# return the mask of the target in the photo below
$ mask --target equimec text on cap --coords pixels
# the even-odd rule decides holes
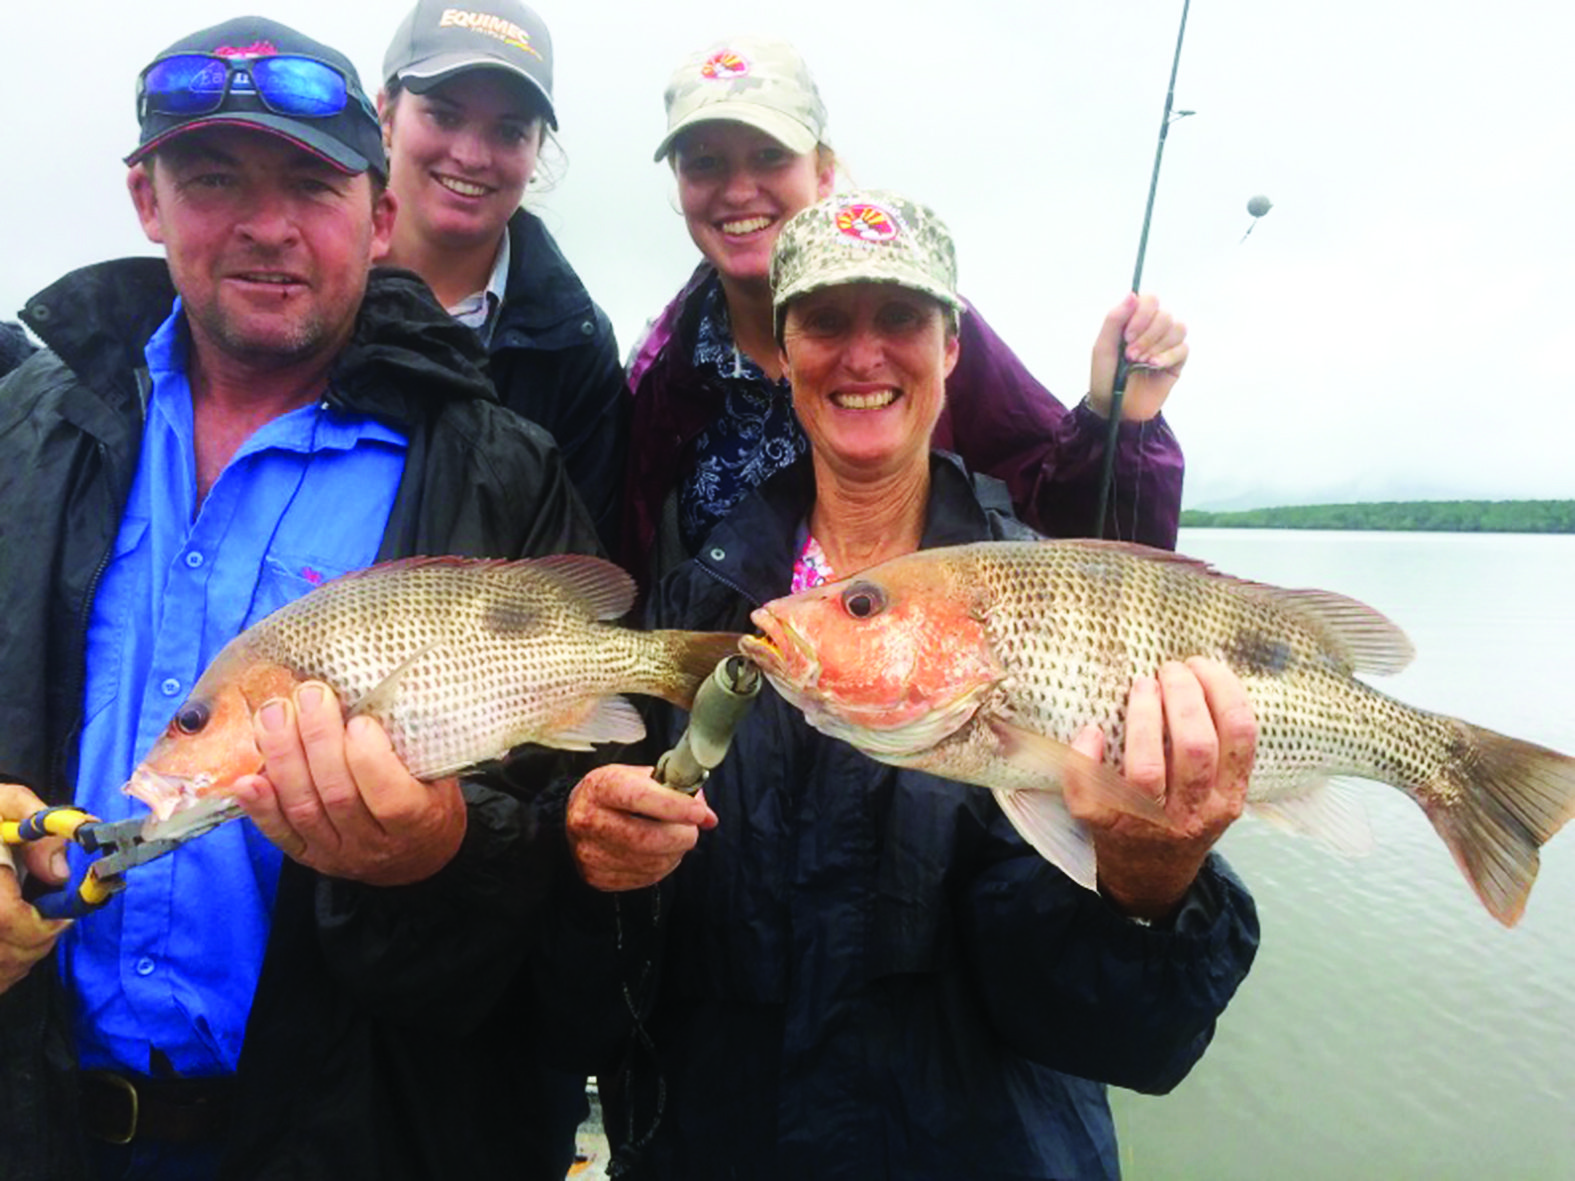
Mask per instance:
[[[558,125],[552,98],[553,61],[550,34],[540,16],[517,0],[485,0],[461,6],[443,0],[420,0],[400,25],[384,57],[383,79],[397,79],[406,89],[422,94],[458,73],[479,68],[500,69],[524,80],[543,106],[546,119],[555,131]]]
[[[125,160],[132,165],[175,137],[200,128],[226,125],[251,127],[285,139],[350,174],[370,169],[386,177],[387,166],[378,119],[352,64],[343,54],[282,24],[259,17],[240,17],[194,33],[166,48],[138,77],[139,145]]]
[[[823,288],[858,282],[891,283],[929,295],[956,313],[965,307],[956,289],[956,258],[951,236],[943,221],[926,206],[888,191],[839,192],[794,216],[784,227],[772,251],[771,276],[776,330],[780,333],[785,307],[792,299]]]
[[[827,115],[816,86],[799,52],[786,42],[750,37],[737,37],[689,56],[671,77],[665,96],[669,126],[653,157],[659,162],[669,154],[676,138],[692,125],[713,120],[741,122],[771,136],[795,152],[804,153],[825,142]]]

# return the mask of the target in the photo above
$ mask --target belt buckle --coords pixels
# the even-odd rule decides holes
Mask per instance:
[[[94,1070],[84,1072],[84,1077],[101,1083],[113,1090],[123,1091],[126,1097],[129,1113],[124,1136],[112,1135],[101,1132],[99,1138],[112,1145],[127,1145],[135,1138],[140,1114],[139,1096],[135,1086],[129,1079],[110,1071]]]

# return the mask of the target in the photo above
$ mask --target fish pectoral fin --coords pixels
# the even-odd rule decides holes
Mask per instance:
[[[1375,842],[1364,807],[1352,785],[1340,780],[1317,782],[1311,790],[1295,796],[1267,801],[1252,801],[1246,806],[1252,814],[1286,831],[1311,837],[1345,857],[1361,857],[1373,852]]]
[[[440,641],[435,639],[418,648],[392,670],[375,686],[352,704],[346,712],[347,718],[363,715],[376,717],[387,715],[404,676],[416,663],[439,647]]]
[[[1147,794],[1111,767],[1085,756],[1069,745],[1000,720],[990,722],[999,742],[1000,753],[1018,772],[1044,781],[1046,791],[1059,791],[1069,776],[1077,776],[1082,784],[1092,788],[1100,802],[1107,807],[1164,826],[1167,822],[1162,802]]]
[[[1097,878],[1095,851],[1085,825],[1073,818],[1068,811],[1063,797],[1056,793],[1025,790],[995,789],[994,794],[1004,813],[1015,829],[1032,848],[1076,883],[1091,891],[1095,891]]]
[[[638,741],[645,736],[645,725],[637,710],[625,698],[614,696],[591,701],[578,713],[566,719],[561,719],[546,735],[534,735],[529,740],[545,746],[570,750],[589,750],[596,744],[613,742],[626,743]]]

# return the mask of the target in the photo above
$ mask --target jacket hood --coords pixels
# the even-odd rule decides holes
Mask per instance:
[[[424,416],[421,407],[435,400],[499,400],[485,369],[487,355],[475,334],[444,311],[423,280],[410,270],[378,267],[372,271],[351,341],[336,359],[330,373],[330,400],[352,411],[399,424],[409,424]]]

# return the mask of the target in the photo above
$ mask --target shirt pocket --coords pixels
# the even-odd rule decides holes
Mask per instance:
[[[312,554],[275,552],[265,556],[260,570],[256,594],[248,617],[242,623],[242,629],[250,627],[275,611],[353,569],[359,568],[328,560]]]

